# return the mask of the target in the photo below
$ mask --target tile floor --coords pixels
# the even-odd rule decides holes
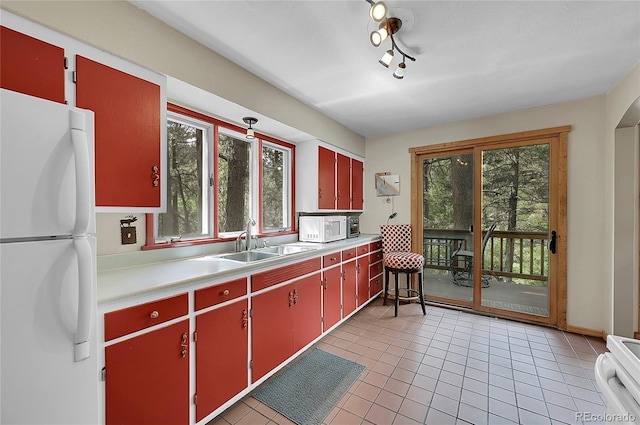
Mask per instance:
[[[583,423],[576,413],[597,415],[605,413],[604,401],[596,386],[593,368],[598,354],[607,351],[603,339],[575,335],[539,326],[486,317],[427,305],[427,315],[423,316],[418,304],[401,305],[398,318],[393,317],[393,306],[382,306],[381,300],[375,300],[316,344],[316,347],[362,364],[367,368],[325,420],[326,425],[371,424],[570,424]],[[212,421],[210,425],[243,424],[292,424],[289,420],[249,395]],[[597,423],[592,415],[586,423]]]

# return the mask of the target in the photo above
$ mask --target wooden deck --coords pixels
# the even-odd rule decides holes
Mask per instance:
[[[482,288],[482,304],[486,306],[491,307],[543,316],[548,316],[548,287],[519,284],[500,281],[491,277],[488,288]],[[472,302],[472,287],[454,285],[451,275],[447,274],[438,274],[424,273],[424,285],[425,295],[427,300],[431,297],[439,297]],[[403,276],[399,282],[404,283]]]

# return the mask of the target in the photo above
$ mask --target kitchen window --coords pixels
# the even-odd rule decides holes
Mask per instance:
[[[294,145],[256,133],[256,139],[246,139],[243,128],[170,104],[167,122],[168,152],[167,213],[146,215],[154,230],[153,235],[147,238],[147,249],[178,244],[202,243],[232,239],[245,230],[248,219],[255,219],[257,234],[266,234],[293,230],[293,171]]]
[[[167,213],[157,214],[157,239],[163,239],[181,237],[190,239],[194,238],[211,237],[211,216],[212,192],[209,178],[212,161],[212,137],[213,125],[187,117],[169,113],[168,117],[167,134],[169,176],[167,184]]]

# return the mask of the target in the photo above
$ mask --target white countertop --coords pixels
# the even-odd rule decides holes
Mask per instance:
[[[306,243],[295,243],[286,245],[306,245],[315,249],[297,253],[279,256],[274,258],[246,263],[222,259],[215,255],[209,255],[113,269],[98,272],[97,297],[98,304],[109,302],[150,293],[174,287],[184,286],[195,282],[210,279],[216,279],[235,274],[248,274],[252,272],[306,259],[356,246],[379,239],[379,235],[362,235],[358,237],[324,244]]]

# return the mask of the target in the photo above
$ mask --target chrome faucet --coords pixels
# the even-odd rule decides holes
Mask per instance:
[[[246,235],[246,231],[240,233],[236,239],[235,246],[235,251],[238,252],[242,251],[242,243],[241,239],[243,234]]]
[[[256,221],[251,218],[247,221],[246,234],[245,238],[246,240],[246,249],[248,252],[251,248],[251,232],[252,226],[256,225]]]

